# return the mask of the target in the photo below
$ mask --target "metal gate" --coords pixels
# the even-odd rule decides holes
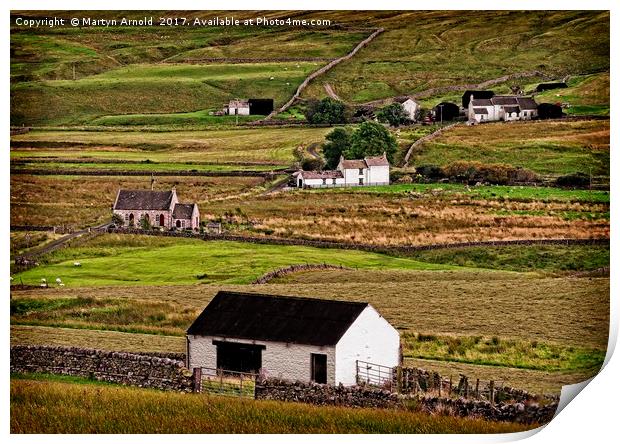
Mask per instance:
[[[397,379],[396,368],[381,365],[364,361],[356,360],[356,381],[358,385],[371,385],[380,387],[392,391],[397,390]]]
[[[257,377],[257,373],[247,373],[211,368],[201,368],[201,374],[199,378],[200,384],[199,392],[204,393],[215,394],[229,396],[245,397],[254,398]]]

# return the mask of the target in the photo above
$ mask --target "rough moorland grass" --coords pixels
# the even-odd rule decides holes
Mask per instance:
[[[254,162],[260,161],[287,165],[294,161],[294,149],[299,146],[322,141],[329,128],[237,128],[228,130],[151,132],[135,131],[32,131],[26,134],[13,136],[12,141],[19,143],[20,147],[12,149],[12,157],[36,157],[103,158],[107,159],[167,162]],[[67,144],[61,149],[44,149],[59,144]],[[24,149],[30,147],[43,149]]]
[[[580,121],[524,122],[507,124],[502,122],[473,126],[459,125],[443,132],[440,136],[417,147],[410,159],[410,165],[414,166],[432,164],[443,166],[460,160],[477,161],[484,163],[504,163],[530,169],[540,174],[551,175],[560,175],[578,172],[600,176],[609,176],[610,172],[609,142],[610,144],[609,121],[603,120]]]
[[[50,232],[33,231],[14,231],[10,233],[10,248],[11,256],[22,254],[31,249],[40,247],[61,237],[61,235]]]
[[[18,433],[501,433],[518,431],[534,427],[514,424],[488,422],[477,419],[464,419],[403,411],[333,407],[318,407],[299,404],[198,395],[187,395],[144,389],[99,385],[67,383],[58,378],[40,380],[11,379],[11,433]]]
[[[598,370],[601,366],[605,357],[605,350],[579,347],[566,346],[534,340],[528,341],[509,339],[501,339],[497,337],[485,338],[481,336],[445,336],[430,334],[424,334],[404,333],[402,339],[404,356],[408,358],[440,360],[474,364],[549,371],[567,371]]]
[[[66,285],[77,286],[118,285],[147,285],[213,283],[248,284],[266,272],[281,267],[296,263],[327,263],[355,268],[374,269],[450,269],[455,267],[442,265],[438,266],[409,259],[352,250],[325,249],[295,246],[266,245],[237,242],[206,242],[195,239],[163,239],[153,238],[140,241],[141,247],[129,246],[132,242],[123,235],[106,235],[81,246],[55,251],[42,260],[48,263],[13,276],[26,284],[37,284],[44,277],[51,283],[59,276]],[[82,262],[80,268],[73,265],[75,260]]]

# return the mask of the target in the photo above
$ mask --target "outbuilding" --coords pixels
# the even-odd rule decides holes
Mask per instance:
[[[313,382],[327,384],[355,385],[357,381],[357,370],[359,361],[393,368],[401,363],[399,333],[369,303],[219,291],[187,331],[187,365],[189,369],[197,368],[259,373],[265,377],[275,377],[292,381]]]

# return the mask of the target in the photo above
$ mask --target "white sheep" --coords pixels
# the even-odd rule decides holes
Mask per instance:
[[[81,265],[81,263],[79,262],[75,262],[72,264],[76,267],[80,267]]]

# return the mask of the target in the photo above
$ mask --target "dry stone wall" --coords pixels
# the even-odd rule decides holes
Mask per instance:
[[[170,358],[121,352],[113,352],[70,347],[32,346],[12,346],[10,356],[10,372],[23,373],[36,372],[85,377],[108,382],[141,387],[188,392],[193,391],[193,383],[191,375],[184,366],[183,361]]]

